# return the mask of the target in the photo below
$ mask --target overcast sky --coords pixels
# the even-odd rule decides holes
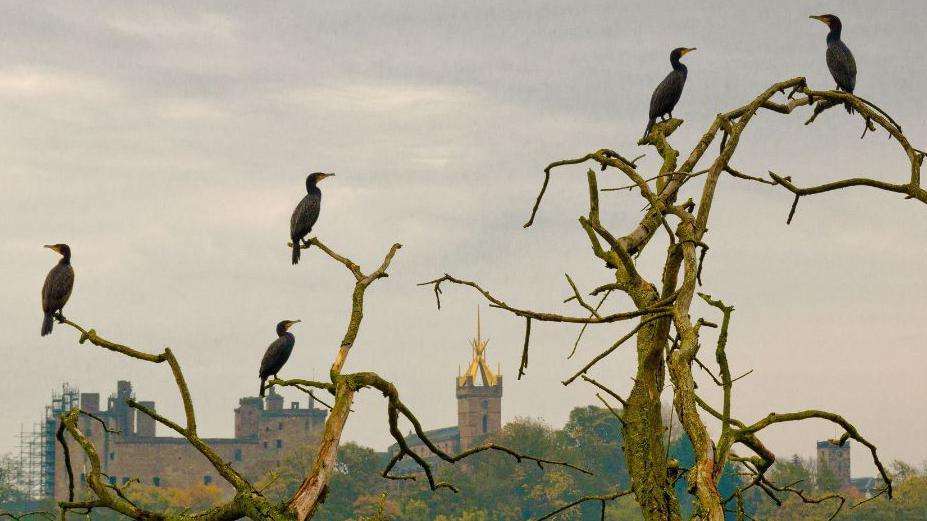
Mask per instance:
[[[77,332],[58,325],[51,337],[40,338],[40,286],[58,256],[40,246],[63,241],[71,244],[77,281],[66,316],[114,340],[154,352],[171,345],[186,372],[198,409],[201,435],[231,436],[237,400],[258,390],[257,366],[279,320],[299,318],[296,349],[282,376],[324,378],[346,325],[352,279],[344,268],[310,250],[294,268],[286,245],[290,212],[302,196],[307,172],[334,171],[338,176],[325,182],[322,215],[315,231],[327,244],[370,269],[395,241],[403,243],[387,278],[370,287],[363,329],[345,369],[375,371],[396,382],[406,402],[429,428],[456,424],[454,376],[469,360],[478,298],[469,290],[447,287],[440,312],[429,289],[414,285],[447,272],[481,281],[509,303],[542,310],[579,312],[560,302],[570,293],[562,274],[568,271],[585,291],[610,279],[591,253],[576,220],[585,208],[584,166],[557,171],[534,228],[522,230],[547,163],[608,146],[632,157],[644,152],[643,172],[658,168],[654,151],[638,147],[651,91],[669,70],[669,50],[688,45],[689,81],[674,115],[687,121],[673,141],[688,150],[717,113],[744,104],[773,82],[804,74],[815,88],[833,87],[824,60],[826,27],[807,16],[833,11],[844,19],[844,37],[859,63],[858,92],[893,114],[914,144],[927,147],[923,15],[922,2],[809,2],[786,4],[763,2],[609,2],[219,2],[0,2],[0,260],[1,452],[15,450],[18,429],[39,420],[52,391],[67,380],[85,392],[112,393],[117,379],[133,380],[138,398],[154,400],[164,414],[182,416],[168,370],[77,343]],[[924,250],[927,243],[927,206],[861,188],[803,200],[791,227],[784,223],[792,199],[783,190],[724,178],[712,214],[703,290],[736,306],[729,347],[734,373],[754,372],[736,384],[735,413],[747,422],[771,412],[823,407],[843,414],[879,447],[884,459],[927,460]],[[733,166],[759,176],[771,169],[804,185],[860,175],[901,182],[907,178],[905,157],[881,132],[860,141],[861,121],[834,109],[806,128],[806,112],[790,117],[760,113],[744,136]],[[574,359],[565,361],[578,327],[535,324],[528,378],[515,381],[524,321],[483,307],[483,327],[491,365],[501,364],[505,378],[504,421],[529,415],[560,427],[573,406],[597,403],[591,388],[558,383],[630,328],[626,323],[591,328]],[[368,390],[358,400],[345,437],[382,450],[390,443],[383,398]],[[771,429],[764,437],[779,455],[813,455],[815,441],[836,434],[825,422]],[[607,225],[623,234],[639,219],[642,200],[632,193],[603,193]],[[633,373],[634,349],[623,349],[591,373],[626,394]],[[655,241],[639,262],[654,281],[664,245]],[[875,470],[854,447],[854,476]],[[602,187],[625,183],[611,170],[599,178]],[[705,374],[696,374],[707,396],[715,397]],[[717,320],[714,310],[697,306],[698,315]],[[627,302],[615,298],[611,310],[630,309]]]

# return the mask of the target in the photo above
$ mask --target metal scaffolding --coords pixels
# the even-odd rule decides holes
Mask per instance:
[[[37,423],[32,425],[29,431],[21,424],[19,436],[19,458],[17,472],[15,479],[17,488],[32,499],[41,497],[42,458],[44,441],[43,426]]]
[[[75,407],[79,407],[80,395],[79,390],[68,383],[63,383],[60,391],[53,391],[51,402],[45,406],[44,416],[41,422],[33,425],[28,431],[21,425],[19,437],[19,474],[17,481],[22,490],[32,499],[54,496],[56,433],[59,419],[62,414]]]

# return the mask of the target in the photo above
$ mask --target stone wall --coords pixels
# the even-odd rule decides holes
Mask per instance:
[[[822,469],[827,468],[841,487],[849,485],[851,480],[850,442],[848,440],[842,447],[833,444],[828,441],[822,441],[817,443],[817,465],[819,476]]]
[[[106,411],[99,411],[99,395],[95,393],[82,394],[82,408],[91,410],[105,421],[109,429],[120,432],[106,432],[101,423],[83,415],[78,422],[79,429],[93,444],[101,460],[102,471],[115,483],[120,485],[134,479],[150,486],[186,488],[201,484],[215,485],[231,493],[231,488],[204,457],[183,438],[156,436],[155,426],[140,412],[136,417],[137,426],[128,423],[130,416],[122,405],[112,398]],[[203,439],[211,448],[249,479],[256,480],[268,470],[279,465],[286,453],[317,443],[327,414],[324,410],[301,407],[295,401],[287,408],[282,407],[282,397],[272,395],[267,409],[259,398],[243,398],[235,412],[235,438]],[[76,498],[83,496],[86,488],[85,480],[91,465],[80,447],[70,436],[66,436],[74,473]],[[56,500],[68,499],[68,480],[61,445],[55,444],[55,480],[54,495]],[[127,382],[120,382],[119,394],[126,396],[131,389]],[[139,402],[149,404],[153,409],[153,402]]]
[[[498,384],[491,386],[476,386],[471,383],[463,385],[457,387],[458,415],[458,422],[461,450],[466,450],[472,447],[479,437],[501,430],[501,409],[502,385],[500,376]]]

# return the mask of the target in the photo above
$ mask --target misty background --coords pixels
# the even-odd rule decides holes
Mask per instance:
[[[295,350],[281,377],[325,378],[347,323],[353,279],[343,267],[311,249],[294,268],[287,245],[290,213],[304,193],[305,175],[316,170],[339,174],[322,184],[324,208],[313,234],[370,271],[395,241],[403,244],[386,278],[369,288],[363,326],[345,371],[372,370],[397,383],[403,399],[429,429],[456,424],[454,377],[469,362],[478,298],[472,290],[446,285],[439,312],[431,288],[415,286],[446,272],[481,283],[513,306],[582,314],[561,301],[571,294],[562,274],[569,273],[585,292],[611,279],[575,221],[586,206],[585,165],[557,170],[533,228],[522,229],[548,163],[608,146],[631,158],[645,152],[640,171],[653,173],[660,165],[654,149],[638,147],[652,90],[670,69],[669,50],[680,45],[699,48],[688,56],[689,82],[674,115],[686,121],[671,141],[686,154],[717,113],[745,104],[774,82],[804,74],[814,89],[834,87],[824,61],[826,27],[807,15],[831,12],[843,18],[844,38],[859,63],[858,93],[890,112],[916,147],[927,145],[927,110],[921,3],[618,2],[295,2],[264,4],[249,2],[0,2],[0,288],[0,453],[16,450],[16,433],[40,419],[52,392],[67,380],[85,392],[111,393],[118,378],[132,380],[137,395],[174,419],[183,413],[168,369],[77,343],[78,332],[57,324],[51,337],[39,337],[41,282],[58,257],[42,244],[69,242],[77,281],[65,315],[106,338],[152,352],[172,346],[191,385],[202,436],[231,436],[238,398],[257,394],[259,361],[280,319],[298,319]],[[735,306],[728,351],[735,375],[755,371],[735,384],[734,413],[748,423],[772,411],[820,408],[842,413],[879,447],[882,459],[927,460],[924,264],[927,207],[892,194],[857,188],[803,199],[791,226],[784,224],[792,198],[785,190],[725,177],[718,191],[706,240],[710,245],[700,290]],[[859,140],[863,121],[833,109],[806,128],[807,108],[787,117],[761,111],[746,132],[731,166],[757,176],[772,170],[804,186],[856,175],[898,181],[908,179],[907,158],[883,131]],[[559,384],[632,327],[631,322],[589,327],[576,356],[566,361],[579,326],[534,323],[528,376],[516,382],[524,321],[483,305],[482,318],[491,365],[501,364],[504,377],[503,421],[530,416],[560,426],[574,406],[598,403],[590,386]],[[344,438],[382,450],[390,444],[385,403],[377,391],[360,392]],[[836,435],[830,423],[807,422],[770,428],[763,437],[779,456],[814,454],[815,441]],[[632,229],[644,203],[636,193],[601,193],[604,223],[618,234]],[[626,346],[589,373],[625,395],[634,371],[634,350]],[[645,276],[656,280],[666,239],[659,234],[640,260]],[[854,445],[853,475],[872,475],[874,468]],[[600,188],[628,184],[614,169],[600,175]],[[701,392],[718,402],[710,378],[696,370]],[[629,302],[612,297],[608,310],[630,310]],[[700,316],[716,321],[717,310],[698,305]],[[703,347],[714,343],[715,331],[703,331]],[[305,401],[299,393],[284,391],[286,399]]]

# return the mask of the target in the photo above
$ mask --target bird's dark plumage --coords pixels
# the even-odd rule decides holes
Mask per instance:
[[[842,24],[839,17],[828,14],[810,17],[821,21],[829,26],[830,30],[827,36],[827,43],[826,60],[829,70],[839,89],[852,94],[855,89],[857,71],[855,59],[851,51],[841,39],[842,29]],[[845,102],[845,108],[851,115],[854,111],[851,104]]]
[[[58,312],[63,319],[63,308],[67,302],[72,292],[74,280],[74,272],[70,262],[71,253],[68,245],[64,244],[45,245],[63,256],[59,261],[49,272],[45,280],[42,290],[42,304],[44,316],[41,332],[42,337],[52,332],[55,315]]]
[[[671,52],[670,59],[673,69],[656,88],[652,95],[649,112],[649,119],[644,135],[648,135],[658,117],[666,115],[672,116],[672,111],[680,98],[687,78],[687,67],[680,62],[680,58],[696,48],[678,48]]]
[[[306,180],[307,195],[299,202],[291,217],[290,230],[290,235],[292,243],[292,264],[297,264],[301,253],[300,243],[311,231],[319,216],[322,194],[316,183],[335,174],[317,173],[309,174]]]
[[[259,396],[264,397],[266,380],[271,376],[275,376],[287,361],[291,354],[295,343],[295,338],[293,334],[288,332],[288,329],[300,320],[293,321],[285,320],[278,323],[276,329],[278,337],[267,349],[262,359],[259,374],[261,380]]]

